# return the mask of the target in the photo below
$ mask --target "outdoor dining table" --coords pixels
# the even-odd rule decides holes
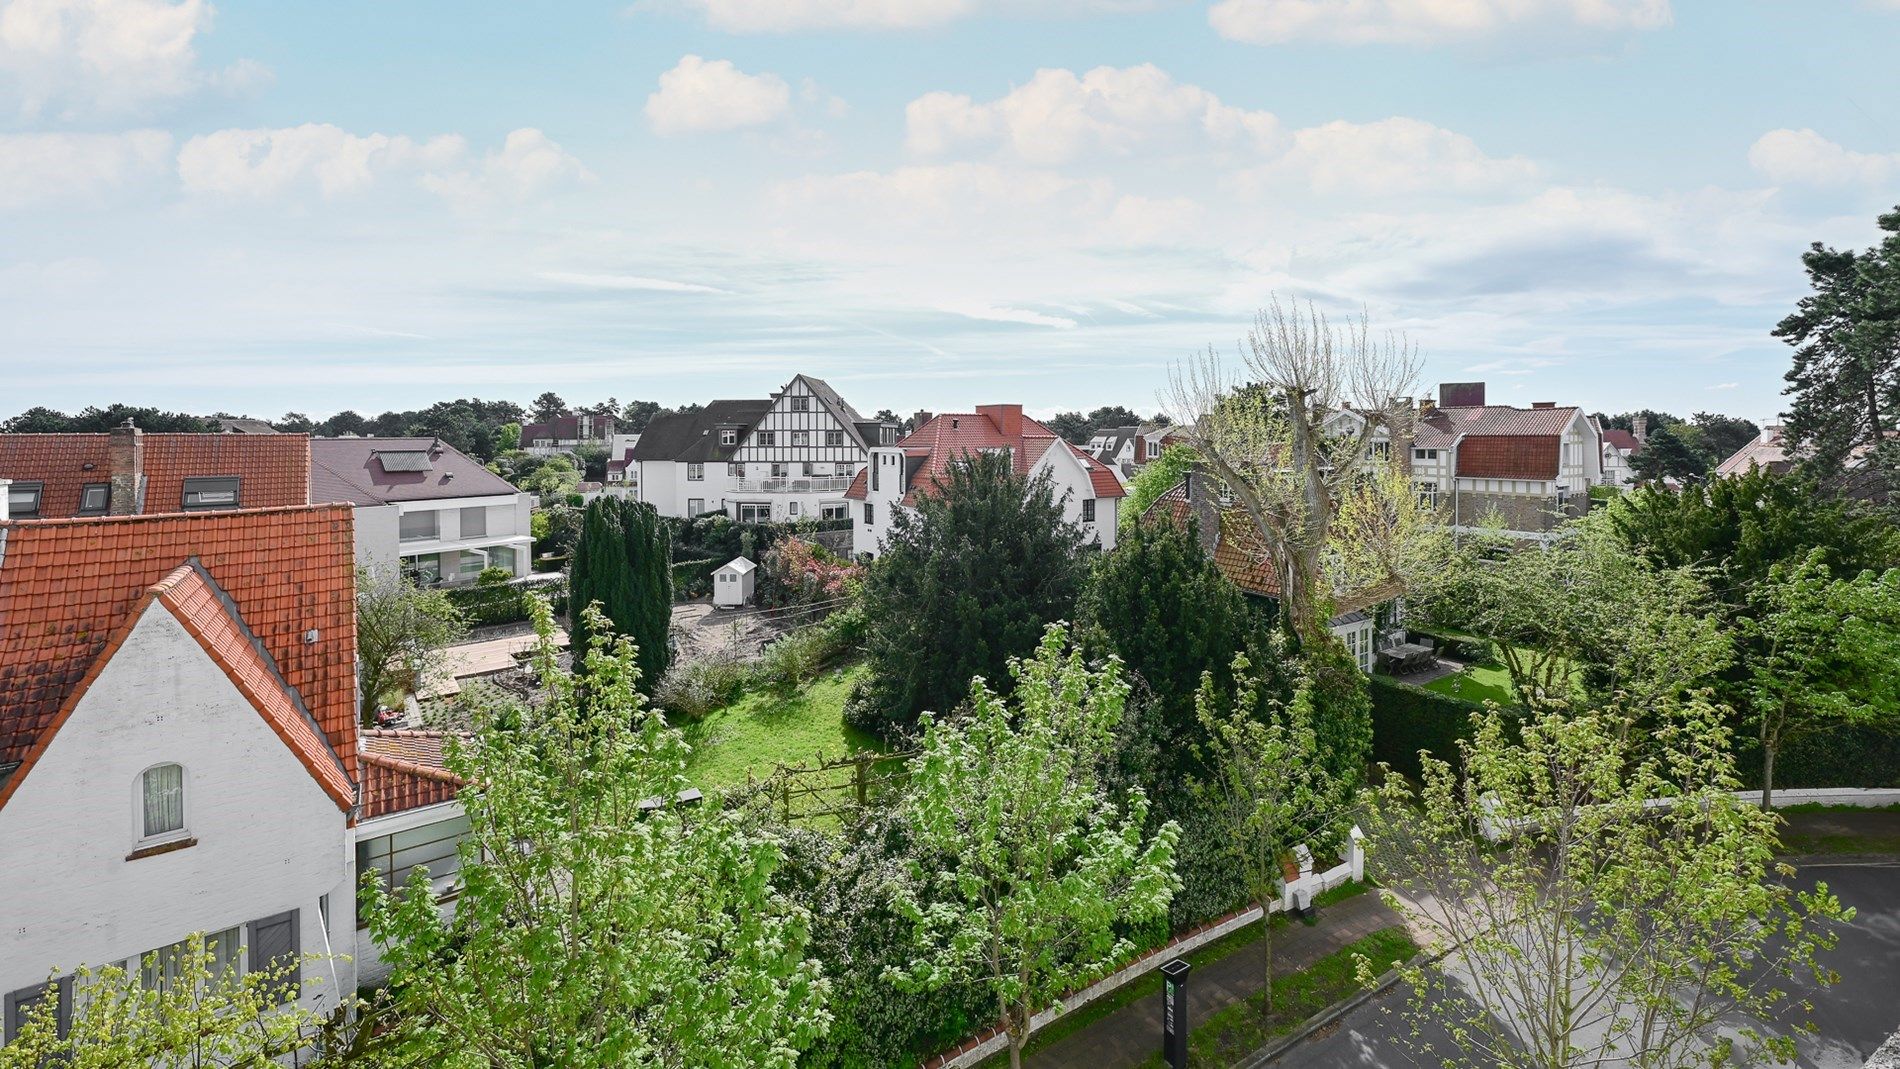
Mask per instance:
[[[1381,652],[1386,658],[1394,674],[1403,674],[1430,668],[1435,662],[1435,650],[1431,647],[1411,642],[1401,642],[1388,647]]]

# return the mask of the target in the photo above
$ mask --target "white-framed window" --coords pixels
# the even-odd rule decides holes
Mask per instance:
[[[770,477],[776,479],[780,479],[788,477],[789,465],[785,463],[772,463],[770,466]]]
[[[788,515],[794,517],[800,515],[800,505],[798,501],[795,500],[788,502]]]
[[[844,432],[841,430],[829,430],[825,432],[825,446],[835,448],[844,446]]]
[[[760,431],[755,433],[755,440],[757,445],[763,447],[774,447],[776,444],[776,431]]]
[[[738,432],[736,428],[722,428],[720,431],[720,444],[723,446],[732,446],[737,444]]]
[[[163,763],[149,768],[141,773],[139,783],[139,841],[149,843],[183,837],[186,833],[186,785],[184,768],[176,763]]]
[[[404,541],[418,541],[435,540],[438,536],[438,513],[433,510],[403,512],[399,518],[399,540]]]
[[[1434,461],[1438,459],[1438,449],[1430,449],[1418,448],[1414,450],[1414,460],[1432,460]]]
[[[741,523],[769,523],[771,519],[771,508],[770,504],[748,503],[739,503],[738,508],[738,517]]]
[[[704,481],[704,463],[687,463],[686,476],[687,481]]]
[[[794,395],[789,400],[790,410],[796,412],[805,412],[810,410],[810,400],[809,396],[803,395]]]
[[[843,520],[848,518],[848,506],[841,503],[821,505],[821,520]]]
[[[1435,481],[1428,480],[1414,481],[1414,489],[1420,504],[1428,508],[1436,508],[1439,502],[1438,487]]]
[[[746,474],[746,465],[742,462],[728,462],[728,473],[730,477],[743,479]]]
[[[441,583],[441,554],[431,553],[402,558],[401,566],[403,573],[419,586],[433,586]]]
[[[701,515],[706,511],[705,504],[705,500],[701,498],[689,498],[687,502],[687,514],[689,517]]]
[[[460,535],[463,539],[474,537],[484,537],[488,534],[487,525],[488,511],[486,507],[465,507],[460,510]]]
[[[78,513],[82,515],[103,515],[109,510],[110,494],[110,483],[90,483],[83,485]]]
[[[405,887],[413,870],[419,866],[426,867],[433,892],[439,897],[451,894],[459,884],[459,844],[469,833],[470,824],[466,815],[359,841],[356,848],[358,874],[374,871],[383,889],[393,894]],[[359,923],[366,923],[366,918],[359,918]]]
[[[801,431],[793,431],[791,437],[792,441],[792,445],[800,447],[809,445],[809,436],[808,432],[800,430]]]

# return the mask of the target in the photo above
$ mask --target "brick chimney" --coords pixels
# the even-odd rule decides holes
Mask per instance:
[[[912,415],[911,429],[913,433],[932,419],[932,414],[927,410],[919,409]]]
[[[1648,423],[1647,416],[1635,416],[1632,420],[1632,435],[1639,444],[1646,444]]]
[[[1531,406],[1534,409],[1553,409],[1556,407],[1555,402],[1547,401],[1541,401],[1537,402],[1533,402]]]
[[[1198,541],[1204,553],[1211,559],[1218,546],[1221,532],[1220,523],[1220,509],[1209,479],[1197,465],[1190,469],[1184,478],[1186,497],[1197,526]]]
[[[142,431],[136,427],[132,419],[128,417],[121,426],[112,429],[109,436],[109,515],[132,515],[142,512],[144,487]]]
[[[1439,404],[1444,407],[1483,407],[1486,403],[1486,384],[1482,382],[1465,382],[1463,383],[1441,383],[1439,390]]]
[[[1005,437],[1020,437],[1022,433],[1022,406],[1017,404],[978,405],[977,412],[991,420]]]

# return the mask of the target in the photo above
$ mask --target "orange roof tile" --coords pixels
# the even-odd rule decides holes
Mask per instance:
[[[1214,553],[1214,561],[1218,570],[1243,591],[1260,596],[1278,598],[1283,589],[1277,563],[1251,521],[1229,510],[1222,513],[1220,534]],[[1158,497],[1141,516],[1144,522],[1156,517],[1185,529],[1192,515],[1185,479]]]
[[[1044,425],[1020,414],[1019,406],[988,406],[976,413],[946,413],[932,418],[898,443],[905,450],[908,479],[903,504],[914,505],[918,494],[932,494],[939,483],[947,479],[951,464],[960,458],[992,449],[1009,449],[1016,474],[1027,478],[1031,468],[1060,437]],[[1112,472],[1077,446],[1063,442],[1089,469],[1092,489],[1097,497],[1125,497],[1125,491]],[[845,493],[846,498],[861,499],[867,497],[866,471],[861,470]]]
[[[150,514],[181,512],[186,478],[232,476],[240,478],[240,505],[245,508],[264,508],[306,504],[310,497],[310,438],[302,434],[264,435],[171,433],[142,433],[142,469],[146,478],[143,513]],[[43,483],[38,519],[67,518],[77,515],[84,485],[106,483],[110,477],[109,433],[0,434],[0,478]]]
[[[464,780],[438,766],[366,750],[362,755],[363,785],[360,815],[362,819],[371,819],[453,800],[465,784]]]
[[[153,589],[192,558],[228,597],[237,616],[319,727],[351,783],[358,779],[352,510],[345,505],[144,516],[0,522],[0,766],[25,763],[38,754],[88,677],[97,672]]]

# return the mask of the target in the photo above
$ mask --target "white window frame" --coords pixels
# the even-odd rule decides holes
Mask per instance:
[[[790,405],[790,410],[794,412],[806,412],[810,411],[810,397],[807,395],[794,395],[789,399]]]
[[[237,476],[203,476],[186,478],[183,482],[181,501],[181,511],[211,511],[237,509],[242,507],[242,479]],[[218,499],[207,502],[206,495]],[[229,495],[228,501],[223,500],[225,494]]]
[[[423,542],[439,540],[441,527],[437,510],[427,509],[416,509],[399,513],[399,542]],[[426,517],[430,526],[426,534],[405,533],[404,526],[411,517]]]
[[[723,446],[732,446],[737,444],[738,438],[738,432],[736,428],[722,428],[720,431],[720,444]]]
[[[687,517],[690,518],[698,516],[706,511],[705,503],[705,499],[701,498],[689,498],[687,501]]]
[[[135,847],[142,848],[191,838],[191,777],[187,766],[178,761],[161,761],[146,767],[135,777],[133,785],[133,821]],[[178,827],[154,832],[148,831],[145,821],[145,803],[146,781],[149,774],[167,768],[179,769],[180,818]]]
[[[111,487],[109,483],[87,483],[82,486],[78,515],[103,515],[109,511]],[[96,494],[98,498],[98,505],[89,505],[88,500]]]
[[[809,445],[809,432],[801,430],[796,430],[791,433],[791,444],[795,447],[804,447]]]
[[[704,481],[704,463],[690,462],[686,466],[686,480],[689,482],[699,482]]]

